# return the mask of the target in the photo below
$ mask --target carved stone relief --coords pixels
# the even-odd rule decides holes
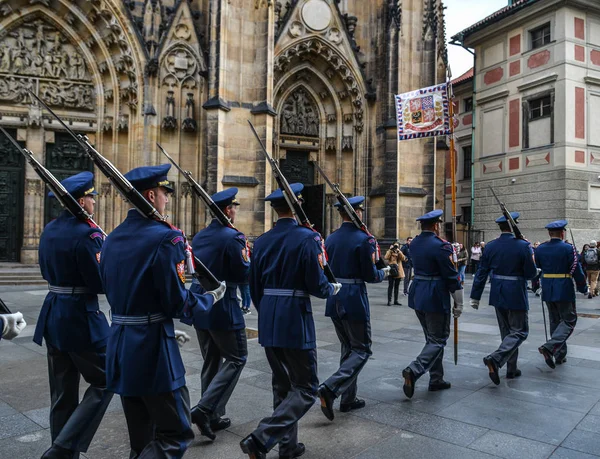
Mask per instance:
[[[164,60],[164,66],[169,73],[176,76],[180,81],[186,77],[194,75],[197,73],[197,61],[186,49],[178,48],[169,53]]]
[[[300,88],[292,93],[284,103],[281,118],[281,134],[287,134],[318,137],[319,133],[319,120],[317,108],[313,103],[304,88]]]
[[[37,92],[49,105],[84,110],[93,110],[95,106],[94,99],[94,91],[90,75],[83,58],[75,46],[70,43],[58,29],[41,19],[36,19],[20,25],[16,28],[0,34],[0,100],[13,103],[26,104],[32,103],[28,90]]]

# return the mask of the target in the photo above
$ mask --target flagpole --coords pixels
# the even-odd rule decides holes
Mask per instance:
[[[456,159],[455,150],[454,127],[454,98],[451,81],[450,82],[451,72],[448,68],[449,73],[448,86],[449,108],[450,134],[450,156],[451,178],[451,201],[452,223],[452,236],[453,242],[457,242],[456,211]]]

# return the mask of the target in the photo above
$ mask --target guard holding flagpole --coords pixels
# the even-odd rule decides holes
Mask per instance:
[[[450,331],[451,311],[456,318],[461,315],[463,307],[463,291],[458,272],[453,262],[453,249],[450,243],[438,237],[443,210],[434,210],[418,218],[422,229],[421,234],[414,238],[410,247],[415,273],[409,292],[409,307],[414,309],[424,332],[426,343],[420,354],[402,373],[404,380],[403,391],[408,398],[412,398],[417,380],[426,373],[430,373],[429,391],[448,390],[452,385],[444,379],[443,360],[444,350]],[[454,302],[451,310],[451,296]]]

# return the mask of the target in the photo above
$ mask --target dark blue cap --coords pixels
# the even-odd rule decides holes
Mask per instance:
[[[241,204],[237,201],[236,196],[238,192],[238,188],[233,187],[216,193],[211,196],[212,200],[221,208],[227,207],[231,205],[237,205]]]
[[[441,221],[441,217],[443,214],[443,210],[437,209],[436,209],[416,219],[416,221],[420,221],[422,222],[435,220],[436,221]]]
[[[549,230],[561,230],[565,228],[568,224],[568,220],[558,220],[552,222],[548,224],[545,228]]]
[[[160,187],[165,188],[169,193],[174,191],[169,182],[167,175],[171,167],[171,164],[164,164],[156,166],[145,166],[136,168],[123,175],[134,187],[137,191],[142,192],[149,189]]]
[[[348,201],[353,208],[356,209],[364,210],[364,208],[363,204],[365,200],[364,196],[354,196],[356,197],[352,197],[348,198]],[[334,204],[334,207],[338,208],[338,210],[343,210],[342,206],[339,202]]]
[[[510,214],[515,223],[520,216],[520,213],[518,212],[511,212]],[[506,223],[507,221],[506,217],[504,215],[495,220],[496,223]]]
[[[90,195],[95,195],[99,194],[95,190],[93,181],[94,177],[93,172],[85,171],[62,180],[61,183],[68,192],[76,199]],[[48,197],[54,197],[54,192],[49,192]]]
[[[285,198],[281,189],[278,189],[263,199],[267,202],[271,202],[272,207],[280,207],[286,204]],[[301,200],[301,193],[304,187],[304,185],[300,183],[291,183],[290,187],[293,193]]]

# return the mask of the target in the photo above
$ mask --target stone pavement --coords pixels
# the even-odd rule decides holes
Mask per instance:
[[[493,308],[487,306],[487,293],[478,312],[467,306],[460,322],[459,364],[453,366],[451,341],[448,345],[445,360],[446,378],[454,385],[450,391],[428,393],[426,376],[419,382],[413,400],[407,400],[403,394],[401,371],[421,349],[424,340],[415,315],[407,306],[407,297],[401,297],[402,307],[385,307],[387,283],[368,287],[372,305],[373,355],[360,376],[359,395],[367,400],[367,408],[348,414],[337,412],[335,422],[326,421],[317,404],[300,422],[300,438],[307,446],[306,459],[389,458],[412,457],[458,459],[498,457],[511,458],[600,458],[600,300],[578,297],[579,320],[576,331],[570,340],[568,362],[553,371],[546,366],[536,348],[543,343],[544,329],[539,299],[531,293],[530,336],[521,348],[520,361],[523,376],[515,380],[502,379],[497,388],[490,381],[481,359],[499,344],[499,335]],[[31,341],[39,309],[46,291],[33,287],[1,287],[0,296],[12,310],[23,312],[29,325],[20,337],[11,342],[0,341],[0,459],[37,459],[50,444],[48,425],[49,396],[45,350]],[[269,367],[257,340],[250,340],[248,362],[227,410],[234,424],[212,443],[197,435],[185,458],[242,458],[238,444],[241,438],[251,432],[261,418],[271,413],[272,398]],[[115,397],[88,452],[83,457],[98,459],[127,458],[129,450],[126,425],[118,397]],[[324,301],[313,302],[318,341],[319,376],[324,380],[338,367],[339,344],[329,319],[324,317]],[[192,404],[200,397],[200,370],[203,362],[195,338],[182,349]],[[256,327],[257,315],[255,310],[248,318],[248,326]],[[103,297],[102,310],[108,309]],[[277,458],[274,450],[268,458]],[[466,291],[471,291],[468,279]]]

